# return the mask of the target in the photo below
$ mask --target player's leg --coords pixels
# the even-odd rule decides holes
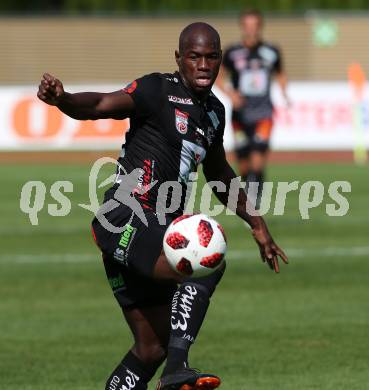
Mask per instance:
[[[250,169],[249,173],[247,177],[247,181],[248,195],[250,200],[255,204],[256,208],[259,208],[262,194],[264,181],[265,167],[267,159],[267,155],[266,151],[261,151],[257,149],[253,149],[250,153],[249,159]]]
[[[104,262],[109,280],[112,276],[108,274],[108,270],[118,267],[122,277],[112,275],[114,279],[123,280],[118,286],[114,293],[122,307],[140,302],[147,304],[158,301],[159,284],[164,289],[163,298],[173,300],[170,316],[171,320],[170,337],[167,364],[165,370],[165,376],[173,373],[187,364],[188,350],[195,339],[204,319],[209,304],[210,298],[223,274],[224,268],[218,270],[209,276],[197,279],[184,279],[171,269],[162,251],[162,242],[167,227],[159,224],[158,220],[154,214],[147,214],[148,224],[147,228],[137,217],[130,219],[129,225],[126,224],[122,234],[123,240],[113,235],[104,240],[104,246],[99,246],[107,249],[111,254]],[[97,224],[95,231],[98,244],[104,237]],[[196,381],[200,375],[192,373],[192,379]],[[146,293],[154,283],[156,287],[151,289],[151,294]],[[179,288],[175,290],[176,283],[180,283]],[[121,210],[118,217],[125,211]],[[119,221],[123,226],[125,221]],[[107,268],[107,261],[111,264]]]
[[[189,368],[188,360],[188,356],[191,345],[193,344],[200,330],[210,303],[210,299],[223,275],[225,269],[225,265],[210,275],[200,278],[188,278],[182,281],[174,295],[172,302],[170,328],[170,335],[168,347],[168,355],[166,364],[162,376],[158,385],[158,389],[178,389],[184,384],[202,386],[205,388],[212,389],[219,386],[220,382],[219,378],[211,374],[202,374]],[[155,277],[160,278],[162,275],[160,271],[161,267],[166,261],[161,257],[155,266],[154,273]]]
[[[120,306],[133,335],[134,343],[132,347],[112,373],[106,383],[106,390],[115,390],[127,388],[139,390],[147,389],[147,384],[166,357],[170,330],[171,301],[178,284],[168,281],[159,283],[154,280],[141,275],[118,261],[111,255],[103,254],[103,261],[106,273],[114,295]]]
[[[251,141],[248,161],[249,163],[249,170],[247,178],[247,183],[256,183],[257,189],[255,194],[253,196],[257,209],[260,205],[263,187],[265,172],[265,167],[267,162],[269,147],[269,143],[272,127],[272,120],[269,118],[258,121],[254,126],[253,133],[250,137]],[[253,192],[249,191],[249,195]]]
[[[158,368],[166,358],[169,332],[170,304],[163,304],[158,306],[138,308],[136,307],[123,308],[123,312],[126,320],[130,327],[134,338],[134,345],[115,369],[108,379],[106,385],[106,390],[116,390],[124,388],[130,389],[141,390],[147,389],[147,385],[154,375]]]
[[[243,182],[247,182],[247,179],[249,171],[249,162],[250,140],[250,130],[249,126],[243,124],[238,120],[239,116],[237,113],[233,113],[233,117],[232,124],[235,142],[235,153],[237,158],[238,172]]]
[[[110,376],[106,384],[106,390],[114,390],[117,383],[129,382],[138,390],[146,389],[147,384],[165,357],[168,351],[168,357],[159,389],[180,389],[183,384],[193,385],[197,383],[204,389],[212,389],[218,386],[220,382],[219,378],[210,374],[203,374],[187,368],[188,364],[188,352],[200,329],[209,305],[210,298],[224,271],[224,267],[209,276],[196,279],[184,279],[177,289],[171,280],[169,271],[165,265],[167,263],[163,256],[154,264],[154,273],[156,280],[139,274],[123,267],[111,256],[104,256],[104,266],[115,296],[123,310],[128,323],[134,336],[135,344],[123,359]],[[170,302],[160,307],[153,306],[155,302]],[[143,304],[148,305],[144,308],[130,308]],[[146,273],[144,267],[141,272]]]
[[[237,155],[238,172],[242,182],[247,182],[249,173],[250,166],[249,161],[249,156],[244,153],[241,156],[239,152]]]

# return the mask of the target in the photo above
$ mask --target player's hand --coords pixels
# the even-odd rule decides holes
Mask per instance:
[[[238,91],[234,90],[231,92],[230,92],[229,96],[231,100],[232,104],[234,110],[237,110],[241,108],[246,104],[246,100]]]
[[[39,99],[50,105],[56,106],[60,103],[62,98],[65,93],[64,90],[63,85],[60,80],[57,79],[51,75],[47,73],[45,73],[42,78],[37,95]]]
[[[279,273],[279,265],[278,258],[281,258],[284,263],[288,265],[288,259],[286,255],[283,251],[273,240],[266,226],[264,225],[254,229],[252,231],[253,236],[259,247],[261,257],[263,261],[267,263],[269,267],[277,273]]]

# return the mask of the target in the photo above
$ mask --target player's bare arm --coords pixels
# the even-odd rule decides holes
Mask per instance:
[[[283,251],[274,241],[263,218],[258,215],[250,215],[247,211],[246,205],[247,201],[247,197],[245,191],[241,189],[239,190],[236,208],[234,212],[251,226],[253,236],[259,247],[261,257],[263,261],[267,263],[272,270],[279,274],[279,268],[278,257],[280,257],[284,263],[288,264],[288,259]],[[203,163],[203,170],[207,181],[219,180],[225,184],[226,188],[226,192],[219,192],[215,186],[213,190],[218,199],[226,206],[228,205],[229,191],[231,182],[236,176],[236,175],[226,159],[224,147],[220,145],[213,148],[208,153],[207,157]]]
[[[278,84],[281,90],[283,96],[287,105],[288,106],[292,105],[288,94],[287,91],[288,80],[286,72],[283,70],[281,70],[281,71],[277,73],[275,77]]]
[[[62,82],[50,74],[45,73],[42,78],[37,95],[39,99],[50,105],[54,105],[67,115],[75,119],[82,120],[93,120],[110,118],[115,119],[124,119],[134,112],[135,108],[134,102],[132,98],[121,90],[109,93],[88,92],[76,93],[71,93],[65,92]]]

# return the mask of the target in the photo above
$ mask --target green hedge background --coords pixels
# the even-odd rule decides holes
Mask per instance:
[[[326,10],[364,10],[369,8],[369,0],[301,0],[297,1],[293,0],[235,0],[231,1],[217,0],[117,0],[18,0],[1,0],[0,5],[0,12],[5,13],[57,13],[74,14],[85,13],[89,14],[104,13],[144,13],[199,12],[230,13],[237,12],[246,7],[257,7],[265,12],[298,13],[313,9]]]

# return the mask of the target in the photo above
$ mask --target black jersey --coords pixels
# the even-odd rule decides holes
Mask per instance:
[[[223,64],[230,73],[233,87],[241,93],[246,99],[246,105],[238,111],[237,116],[242,123],[247,124],[255,123],[261,119],[271,118],[273,112],[273,108],[270,96],[271,81],[273,73],[280,72],[282,68],[280,51],[277,48],[261,41],[259,44],[251,48],[248,48],[241,44],[235,45],[226,50],[223,59]]]
[[[128,174],[137,168],[142,168],[142,174],[138,179],[136,197],[144,208],[155,211],[159,188],[162,183],[170,181],[180,182],[181,186],[181,205],[175,214],[183,212],[185,196],[190,175],[205,158],[208,150],[217,144],[222,144],[225,122],[224,106],[211,92],[205,102],[200,102],[184,85],[178,73],[170,74],[152,73],[134,81],[124,89],[125,93],[129,94],[135,102],[135,114],[130,117],[130,128],[126,134],[126,141],[122,146],[122,150],[119,162]],[[142,188],[149,188],[154,181],[158,181],[152,188],[143,194],[138,194]],[[170,205],[171,199],[170,194],[166,200]]]

